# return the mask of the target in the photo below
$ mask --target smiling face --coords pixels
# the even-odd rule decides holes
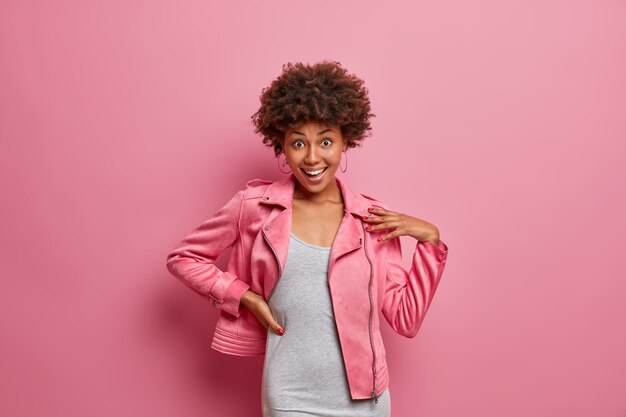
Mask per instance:
[[[283,147],[287,162],[294,174],[298,182],[296,186],[302,193],[307,194],[331,193],[337,189],[337,185],[335,181],[335,173],[341,162],[342,151],[347,150],[347,144],[343,139],[340,128],[335,126],[327,126],[314,121],[308,121],[295,128],[289,128],[285,133]],[[317,175],[308,175],[306,171],[312,172]],[[323,172],[318,173],[321,168]]]

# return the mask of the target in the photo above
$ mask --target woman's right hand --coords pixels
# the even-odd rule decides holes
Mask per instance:
[[[267,330],[270,326],[276,334],[282,335],[285,332],[275,319],[269,306],[263,297],[249,289],[242,295],[240,303],[244,306],[249,309],[264,326]]]

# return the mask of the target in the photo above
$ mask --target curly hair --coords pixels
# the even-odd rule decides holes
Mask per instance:
[[[263,142],[266,146],[274,148],[275,157],[282,153],[284,136],[287,129],[296,127],[306,121],[316,121],[328,126],[339,127],[349,149],[360,146],[363,139],[371,134],[370,117],[376,117],[370,111],[370,101],[363,81],[343,68],[339,62],[325,60],[311,66],[300,63],[284,63],[282,74],[272,82],[270,86],[263,89],[260,98],[261,105],[258,111],[251,117],[256,128],[254,132],[263,135]]]

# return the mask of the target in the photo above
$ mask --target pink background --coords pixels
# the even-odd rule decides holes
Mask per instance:
[[[353,190],[373,195],[398,210],[437,224],[451,251],[441,285],[418,337],[408,340],[383,327],[389,358],[393,416],[458,416],[626,416],[625,249],[626,25],[626,2],[597,0],[383,2],[343,1],[184,2],[176,1],[66,1],[44,2],[5,0],[0,4],[0,186],[2,191],[0,413],[4,416],[260,416],[262,357],[244,358],[224,355],[209,348],[217,311],[165,271],[165,256],[186,233],[212,214],[250,178],[282,178],[270,149],[265,147],[249,122],[262,88],[280,74],[282,63],[334,59],[367,81],[372,103],[374,134],[361,149],[350,150],[346,179]],[[402,237],[406,261],[415,241]],[[415,192],[401,192],[409,184]]]

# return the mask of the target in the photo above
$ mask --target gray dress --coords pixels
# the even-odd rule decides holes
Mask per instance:
[[[268,303],[278,323],[286,330],[283,336],[276,334],[272,329],[268,329],[262,381],[262,399],[263,417],[299,417],[308,416],[331,417],[391,417],[391,401],[388,387],[379,397],[376,405],[373,399],[352,400],[348,383],[335,321],[327,278],[330,247],[315,246],[300,239],[292,233],[285,267]]]

